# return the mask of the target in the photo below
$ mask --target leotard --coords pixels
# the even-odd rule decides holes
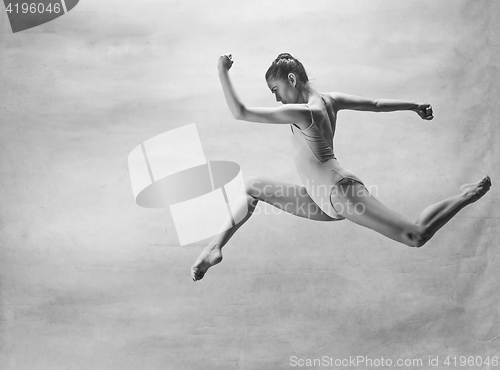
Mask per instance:
[[[343,221],[344,217],[339,214],[332,203],[331,196],[336,187],[340,182],[348,180],[364,184],[354,173],[341,167],[336,158],[333,151],[333,136],[327,125],[331,125],[330,120],[323,120],[320,122],[315,122],[312,112],[306,104],[311,114],[311,124],[305,129],[301,129],[294,124],[290,124],[291,130],[291,139],[293,151],[293,159],[302,182],[305,187],[308,194],[321,210],[334,219]],[[326,104],[323,97],[323,102]]]

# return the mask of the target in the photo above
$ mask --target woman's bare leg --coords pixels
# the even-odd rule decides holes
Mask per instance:
[[[425,227],[428,233],[431,237],[464,207],[480,199],[491,187],[491,180],[488,175],[476,183],[463,185],[460,189],[460,194],[427,207],[420,215],[417,220],[416,223]]]
[[[221,262],[222,258],[221,249],[229,240],[233,235],[250,217],[253,213],[259,201],[263,201],[287,212],[301,217],[319,221],[331,221],[335,220],[323,212],[309,196],[303,186],[273,181],[269,179],[254,177],[245,177],[247,197],[247,206],[248,212],[244,219],[237,224],[218,234],[214,238],[201,253],[194,264],[191,269],[191,275],[194,281],[202,279],[207,270],[212,266]],[[246,206],[242,203],[241,207]]]
[[[237,224],[216,235],[213,239],[203,250],[200,254],[191,268],[191,276],[194,281],[201,280],[204,276],[207,270],[214,265],[219,264],[222,260],[222,254],[221,249],[229,240],[232,236],[250,217],[255,209],[258,201],[249,195],[247,193],[247,206],[248,212],[246,216]]]
[[[491,185],[491,180],[486,176],[477,183],[461,186],[461,194],[429,206],[423,211],[415,223],[410,222],[400,215],[387,207],[369,194],[365,187],[358,183],[348,183],[339,185],[339,191],[332,196],[332,202],[339,213],[346,218],[356,223],[374,230],[394,240],[412,247],[421,247],[443,226],[464,207],[478,200],[488,191]]]

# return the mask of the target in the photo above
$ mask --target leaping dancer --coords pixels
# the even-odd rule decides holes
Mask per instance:
[[[391,239],[411,247],[422,247],[442,227],[464,207],[478,200],[490,189],[491,183],[489,176],[485,176],[478,182],[461,186],[459,194],[425,208],[414,223],[387,207],[370,194],[362,182],[355,174],[339,165],[333,150],[333,139],[336,127],[338,110],[385,112],[408,110],[415,111],[423,120],[433,120],[433,111],[430,104],[381,99],[375,100],[336,92],[320,93],[312,87],[302,63],[287,53],[282,53],[273,61],[265,76],[269,89],[283,106],[271,108],[258,107],[252,108],[245,106],[238,97],[228,74],[234,60],[230,54],[221,55],[218,61],[218,71],[226,101],[231,112],[236,119],[253,122],[289,125],[295,164],[303,185],[290,184],[253,176],[245,178],[248,213],[242,221],[223,232],[219,233],[201,253],[192,267],[191,274],[194,281],[202,279],[209,268],[222,261],[222,248],[232,236],[251,216],[260,200],[297,216],[320,221],[334,221],[347,219],[359,225],[372,229]]]

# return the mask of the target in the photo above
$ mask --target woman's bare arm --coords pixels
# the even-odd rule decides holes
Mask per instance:
[[[220,56],[218,63],[218,68],[219,76],[226,101],[229,108],[234,117],[239,120],[243,120],[252,122],[288,124],[294,123],[305,127],[309,125],[311,119],[309,110],[305,104],[291,104],[278,107],[255,107],[251,108],[244,105],[239,98],[231,82],[228,72],[233,63],[230,53]]]
[[[415,112],[423,119],[429,120],[433,119],[433,114],[431,104],[423,103],[410,102],[388,99],[371,99],[358,96],[334,92],[329,94],[335,102],[337,110],[347,109],[352,110],[382,112],[390,112],[395,111],[410,110]]]

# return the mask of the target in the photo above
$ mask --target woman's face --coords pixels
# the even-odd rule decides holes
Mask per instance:
[[[273,94],[275,94],[276,102],[282,102],[282,104],[292,104],[297,102],[298,98],[298,91],[297,91],[294,78],[283,79],[277,80],[272,79],[267,81],[268,86]]]

